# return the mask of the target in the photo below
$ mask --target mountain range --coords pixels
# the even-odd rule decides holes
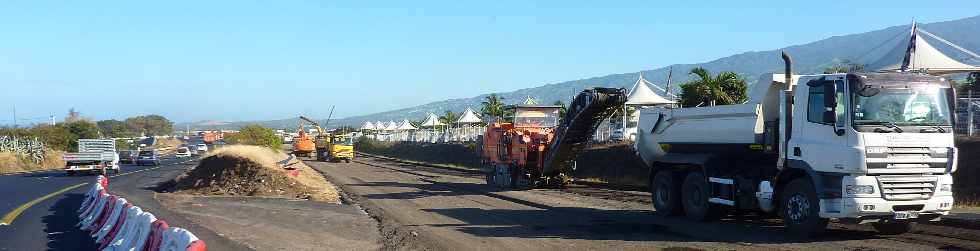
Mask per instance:
[[[849,61],[865,64],[873,62],[900,42],[909,29],[907,24],[862,33],[836,36],[805,44],[765,51],[750,51],[702,63],[688,64],[676,64],[656,69],[610,75],[543,85],[496,94],[509,104],[523,101],[528,96],[532,97],[541,104],[550,104],[558,100],[568,103],[581,90],[591,87],[615,87],[630,88],[641,74],[649,81],[663,87],[669,73],[672,69],[672,93],[677,91],[677,83],[687,82],[690,77],[687,73],[695,67],[703,67],[713,73],[724,71],[732,71],[738,73],[751,85],[764,73],[781,72],[783,67],[779,51],[786,51],[794,57],[794,71],[799,74],[821,73],[825,68]],[[488,93],[474,97],[449,99],[406,108],[332,120],[329,127],[344,125],[358,126],[367,121],[400,121],[404,119],[421,120],[430,112],[442,114],[449,110],[459,113],[469,107],[477,111]],[[980,15],[956,20],[917,25],[921,28],[971,51],[980,51]],[[175,128],[181,129],[189,126],[196,130],[235,129],[243,125],[253,123],[274,128],[293,128],[299,123],[298,117],[277,120],[228,122],[206,121],[176,124]],[[968,64],[980,65],[980,59],[973,58],[929,37],[928,42],[935,47],[955,59]]]

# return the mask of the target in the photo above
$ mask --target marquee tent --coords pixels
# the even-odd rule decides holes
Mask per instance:
[[[906,37],[894,47],[876,61],[868,65],[867,69],[873,71],[895,72],[910,71],[920,71],[935,75],[940,75],[973,72],[980,72],[980,66],[969,65],[954,59],[945,54],[934,47],[919,35],[925,35],[934,39],[948,46],[974,58],[980,60],[980,56],[933,34],[919,28],[913,23],[910,31]]]
[[[476,114],[472,109],[468,108],[467,107],[463,114],[456,122],[457,123],[463,124],[478,123],[482,122],[482,121]]]

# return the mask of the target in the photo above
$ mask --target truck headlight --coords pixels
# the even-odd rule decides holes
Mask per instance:
[[[870,185],[847,185],[845,190],[847,194],[855,195],[856,194],[873,194],[875,191],[874,186]]]
[[[941,192],[945,192],[950,193],[952,192],[952,184],[941,184],[939,188],[940,193]]]
[[[888,151],[888,147],[872,146],[868,147],[866,147],[866,152],[870,154],[879,154],[884,153]]]

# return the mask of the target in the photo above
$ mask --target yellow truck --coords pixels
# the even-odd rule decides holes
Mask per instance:
[[[350,163],[354,158],[354,152],[353,139],[345,134],[333,134],[330,138],[327,151],[329,154],[327,160],[334,162],[344,161]]]
[[[317,129],[318,134],[314,137],[316,158],[322,161],[328,161],[335,162],[344,161],[349,163],[354,157],[353,139],[345,134],[341,134],[329,133],[325,130],[315,121],[304,116],[300,116],[300,119],[304,120],[312,124]]]

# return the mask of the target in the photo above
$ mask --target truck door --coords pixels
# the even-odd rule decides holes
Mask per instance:
[[[800,160],[790,164],[806,164],[815,171],[838,171],[845,168],[845,160],[840,156],[847,156],[847,137],[836,135],[835,130],[844,126],[848,120],[845,103],[849,102],[845,97],[845,84],[844,75],[833,75],[811,80],[822,82],[830,81],[836,85],[836,93],[838,102],[836,108],[837,122],[825,121],[823,113],[827,110],[824,104],[825,89],[823,84],[801,80],[797,87],[795,95],[792,137],[788,143],[788,151],[787,158],[791,160]]]

